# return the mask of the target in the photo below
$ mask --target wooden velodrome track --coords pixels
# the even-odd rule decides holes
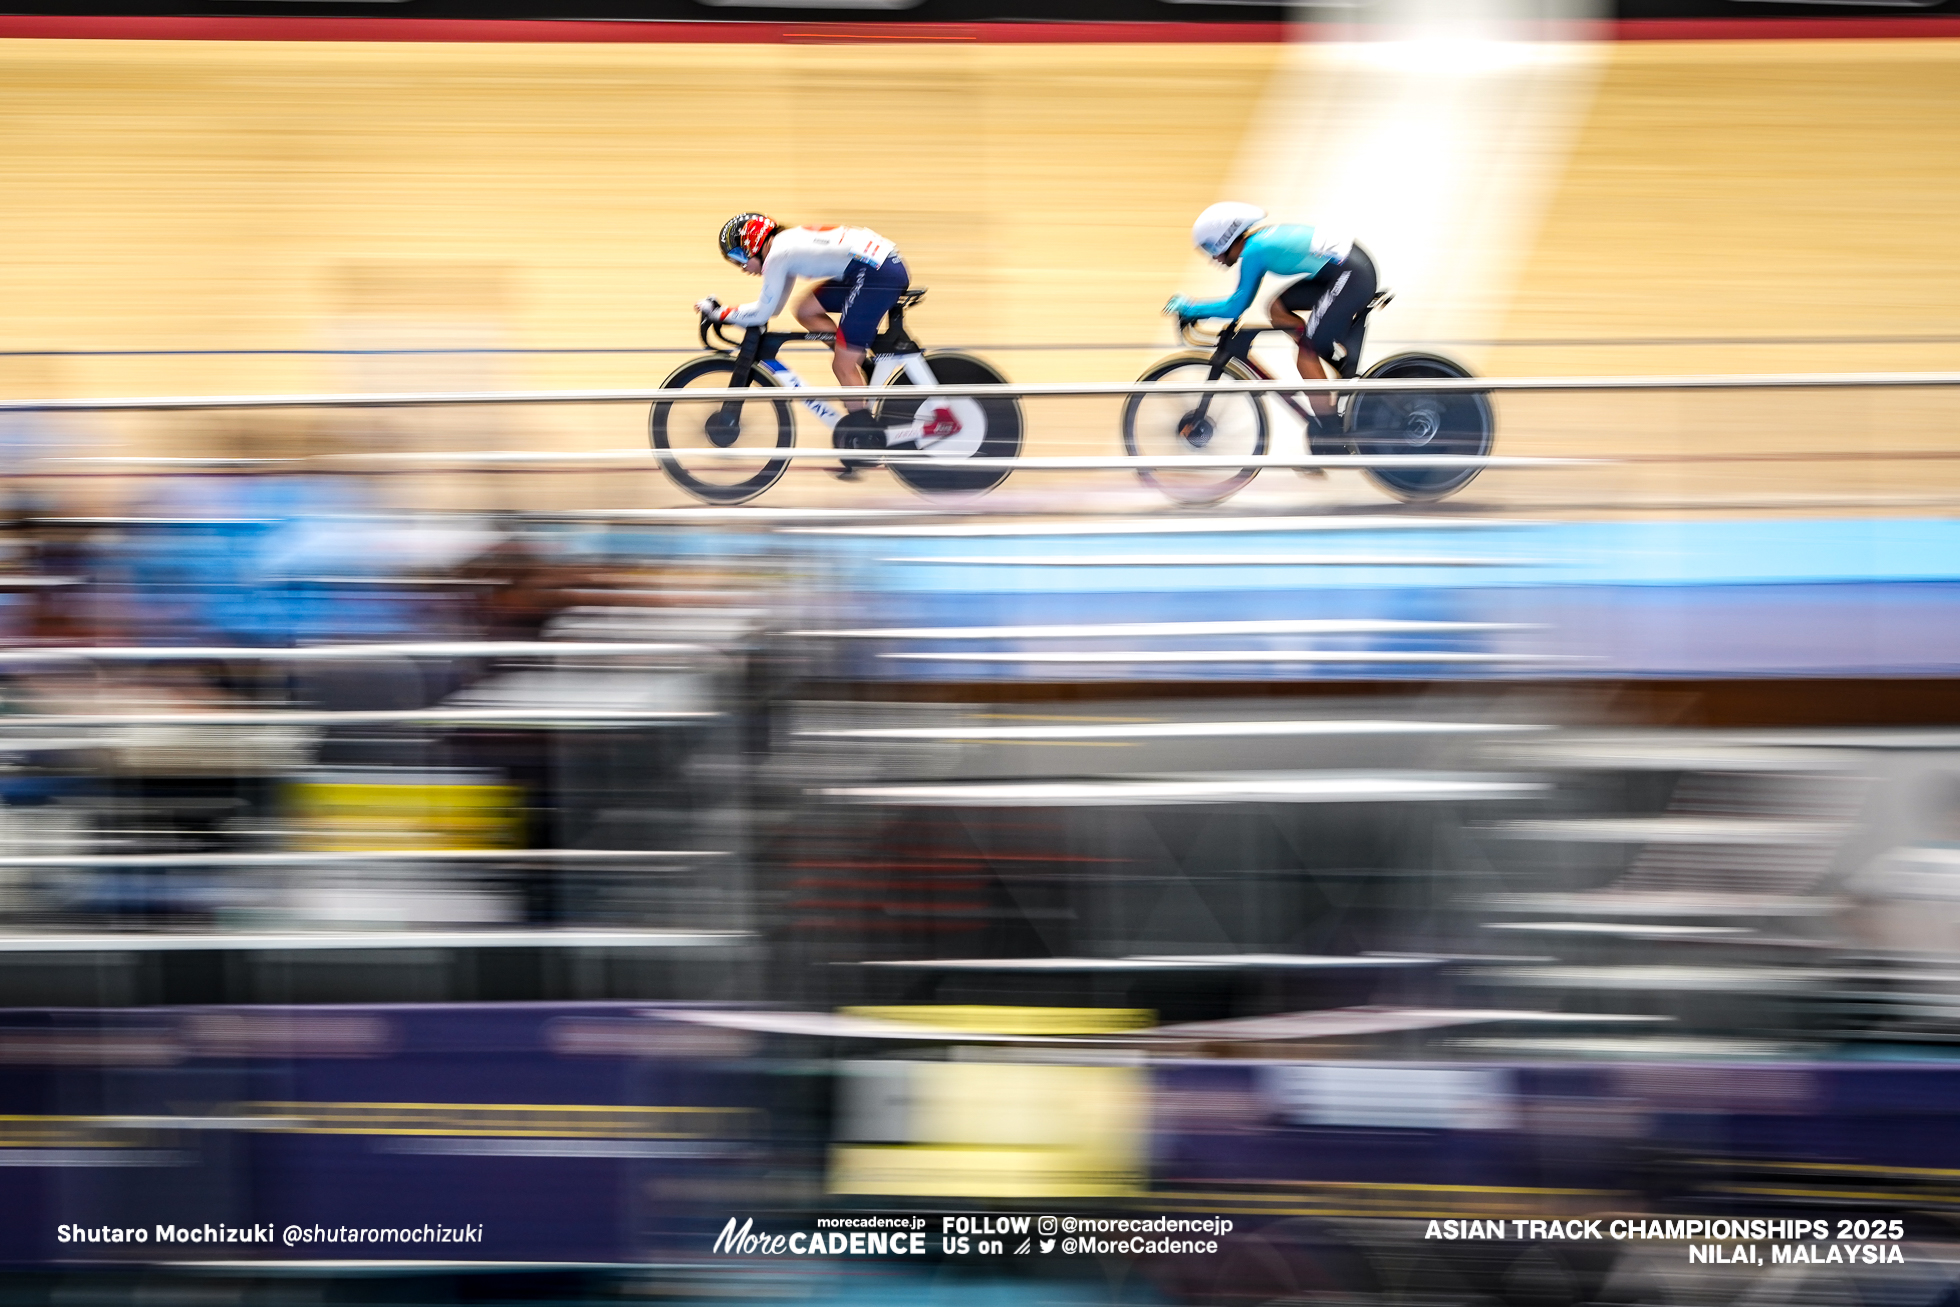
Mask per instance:
[[[8,397],[465,387],[633,386],[657,383],[679,355],[87,357],[21,351],[327,349],[351,346],[690,346],[693,298],[751,288],[716,259],[710,238],[728,212],[756,205],[796,221],[860,221],[896,237],[930,296],[913,325],[928,344],[1137,343],[1145,348],[994,354],[1015,380],[1127,380],[1170,342],[1157,308],[1171,289],[1211,285],[1184,240],[1192,213],[1227,191],[1265,93],[1313,58],[1278,44],[395,44],[11,39],[0,43],[0,233],[8,284],[0,318],[0,387]],[[1446,348],[1488,375],[1927,369],[1960,367],[1960,147],[1960,40],[1638,42],[1598,47],[1590,93],[1574,110],[1533,230],[1522,231],[1502,315]],[[1515,397],[1501,403],[1500,453],[1715,455],[1960,450],[1960,394]],[[1946,460],[1648,463],[1578,471],[1489,473],[1463,499],[1480,506],[1912,508],[1949,501],[1960,480]],[[130,416],[62,419],[42,429],[82,453],[270,451],[342,440],[426,448],[616,448],[643,441],[643,412],[623,408],[449,413],[337,422]],[[682,502],[657,474],[627,479],[574,475],[500,482],[498,500],[611,507]],[[1117,453],[1112,401],[1031,404],[1029,453]],[[807,474],[787,480],[765,502],[909,502],[881,479],[847,487]],[[1271,472],[1258,485],[1299,504],[1380,501],[1351,473],[1316,482]],[[1018,476],[1003,493],[1039,500],[1071,482]],[[420,492],[463,503],[480,493],[455,479]],[[1409,340],[1390,310],[1377,324],[1381,341]]]

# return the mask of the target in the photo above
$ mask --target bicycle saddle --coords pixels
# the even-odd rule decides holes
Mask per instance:
[[[927,294],[927,287],[914,287],[901,292],[896,303],[901,307],[909,307],[919,302]]]

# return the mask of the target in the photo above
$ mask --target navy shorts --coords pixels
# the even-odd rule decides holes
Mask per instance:
[[[838,315],[840,342],[851,348],[866,349],[875,337],[882,319],[909,285],[909,274],[901,258],[895,251],[878,268],[863,262],[854,262],[841,277],[816,287],[816,300],[827,312]]]
[[[1355,319],[1377,291],[1377,274],[1371,259],[1359,244],[1355,244],[1344,261],[1326,264],[1319,272],[1289,284],[1277,295],[1278,302],[1306,319],[1307,342],[1319,357],[1332,361],[1336,343],[1344,344]]]

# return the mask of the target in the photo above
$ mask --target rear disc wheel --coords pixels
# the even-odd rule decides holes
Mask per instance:
[[[901,396],[884,399],[879,405],[879,419],[889,428],[925,423],[928,438],[921,445],[922,456],[914,455],[910,444],[893,447],[904,456],[887,462],[892,473],[915,491],[929,495],[977,495],[995,488],[1011,474],[1011,466],[965,466],[966,459],[1009,460],[1020,457],[1023,438],[1022,412],[1017,399],[1004,396]],[[950,385],[1005,385],[1005,378],[983,360],[957,353],[935,351],[924,356],[937,381]],[[894,388],[913,387],[912,379],[901,369],[887,384]]]
[[[1357,454],[1382,460],[1403,456],[1445,455],[1475,458],[1487,457],[1494,441],[1494,417],[1487,393],[1455,391],[1401,391],[1357,393],[1349,409],[1347,436]],[[1366,469],[1367,475],[1390,494],[1407,501],[1429,501],[1444,498],[1471,482],[1482,468],[1476,465],[1448,467],[1399,467],[1391,464]],[[1366,379],[1461,378],[1472,375],[1455,363],[1433,355],[1405,354],[1387,359],[1367,371]]]

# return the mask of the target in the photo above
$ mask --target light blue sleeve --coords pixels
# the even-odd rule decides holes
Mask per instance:
[[[1193,318],[1238,319],[1248,310],[1268,269],[1262,242],[1251,240],[1244,245],[1238,265],[1239,280],[1233,292],[1225,298],[1206,302],[1187,302],[1182,306],[1181,317]]]

